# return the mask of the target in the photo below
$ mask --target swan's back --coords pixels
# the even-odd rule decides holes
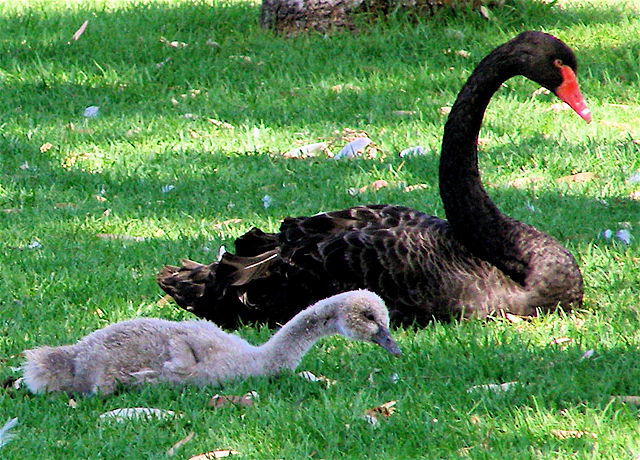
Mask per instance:
[[[237,240],[237,255],[226,253],[220,263],[207,266],[190,263],[190,269],[199,271],[201,283],[197,287],[175,290],[182,283],[194,282],[191,271],[175,269],[158,278],[164,289],[196,315],[214,319],[219,324],[229,327],[237,326],[239,320],[247,322],[264,322],[272,325],[283,324],[307,305],[340,292],[363,288],[376,292],[386,300],[393,323],[424,323],[434,319],[448,320],[461,314],[483,316],[499,302],[504,306],[506,297],[518,303],[522,288],[493,266],[474,256],[452,236],[451,228],[446,221],[406,207],[385,205],[369,205],[304,217],[285,219],[278,234],[267,234],[255,229]],[[279,255],[248,269],[258,258],[277,249]],[[195,297],[180,298],[179,293],[199,292]]]

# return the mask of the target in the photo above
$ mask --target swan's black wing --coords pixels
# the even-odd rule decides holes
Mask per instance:
[[[206,266],[186,260],[181,268],[167,266],[158,277],[161,287],[183,307],[201,317],[209,319],[223,326],[233,327],[242,322],[263,322],[271,325],[282,324],[310,304],[322,298],[351,289],[366,288],[378,293],[388,303],[394,323],[417,322],[423,324],[435,317],[445,319],[462,312],[460,305],[466,299],[475,300],[485,281],[497,276],[504,284],[504,276],[494,268],[472,256],[452,236],[447,222],[406,207],[382,205],[369,205],[304,217],[284,219],[279,234],[267,234],[255,228],[236,240],[236,254],[225,253],[220,262]]]

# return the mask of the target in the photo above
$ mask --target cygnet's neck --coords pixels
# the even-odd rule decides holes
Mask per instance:
[[[322,337],[338,333],[337,318],[338,312],[341,306],[341,300],[332,298],[322,300],[300,312],[288,322],[265,343],[257,348],[266,372],[271,371],[275,372],[282,369],[295,369],[303,357],[316,341]]]

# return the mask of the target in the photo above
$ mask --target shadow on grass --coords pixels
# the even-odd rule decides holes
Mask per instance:
[[[0,28],[7,31],[0,66],[5,74],[3,95],[11,100],[12,110],[4,115],[41,128],[56,122],[54,113],[62,124],[74,119],[87,105],[102,105],[104,115],[134,120],[159,115],[175,116],[177,110],[168,103],[170,98],[195,88],[209,91],[209,99],[198,107],[202,111],[235,124],[241,123],[299,127],[319,122],[351,122],[384,117],[399,106],[416,105],[414,98],[398,93],[398,82],[417,88],[417,92],[442,103],[441,94],[446,91],[455,92],[464,81],[444,73],[451,66],[465,66],[467,76],[474,62],[491,48],[526,28],[566,29],[587,24],[618,24],[628,13],[621,8],[592,5],[588,8],[553,7],[534,0],[519,0],[495,11],[499,28],[491,21],[484,21],[475,13],[444,13],[418,24],[392,17],[385,25],[371,25],[357,35],[341,33],[328,37],[312,34],[290,39],[276,36],[257,27],[257,5],[246,3],[199,3],[130,5],[117,10],[68,8],[63,14],[36,8],[0,17]],[[638,79],[631,57],[640,47],[640,41],[634,40],[617,49],[595,43],[578,51],[583,68],[590,69],[595,79],[604,79],[608,71],[599,63],[605,55],[615,55],[620,66],[612,78]],[[441,49],[433,49],[433,37],[440,37],[452,28],[459,28],[467,38],[450,38],[448,46],[469,48],[475,58],[471,61],[444,55]],[[351,80],[377,82],[361,94],[337,94],[329,88]],[[71,34],[87,18],[91,23],[80,41],[69,43]],[[163,100],[149,100],[150,90],[158,90]],[[187,44],[184,48],[172,48],[166,44],[174,40]],[[39,28],[39,34],[28,33],[33,28]],[[181,110],[190,110],[187,103]]]

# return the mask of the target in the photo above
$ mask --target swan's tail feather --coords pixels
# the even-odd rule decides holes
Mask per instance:
[[[278,246],[278,238],[276,234],[266,233],[259,229],[254,227],[243,235],[237,238],[235,242],[236,255],[245,257],[250,256],[259,256],[259,255],[272,250]]]
[[[316,278],[307,276],[293,276],[299,268],[280,256],[279,235],[266,233],[255,227],[235,240],[235,254],[226,251],[219,261],[206,265],[183,259],[181,266],[166,265],[157,276],[157,281],[161,288],[168,294],[183,308],[199,317],[208,319],[223,327],[235,327],[244,323],[267,323],[273,326],[283,324],[311,302],[320,296],[309,287],[316,284]]]
[[[221,262],[221,266],[224,265],[225,271],[230,285],[235,286],[241,286],[246,284],[253,280],[264,278],[269,275],[269,269],[274,261],[278,256],[278,250],[275,249],[256,256],[250,257],[237,256],[232,254],[226,253]]]
[[[204,294],[207,285],[213,285],[214,281],[214,275],[217,263],[207,265],[201,264],[184,258],[180,267],[168,265],[164,267],[157,276],[157,281],[161,288],[168,294],[183,308],[189,311],[197,304]]]
[[[34,393],[41,393],[49,391],[72,391],[74,380],[74,362],[76,354],[72,346],[50,347],[46,346],[25,351],[26,358],[26,362],[23,366],[25,383],[30,391]]]

